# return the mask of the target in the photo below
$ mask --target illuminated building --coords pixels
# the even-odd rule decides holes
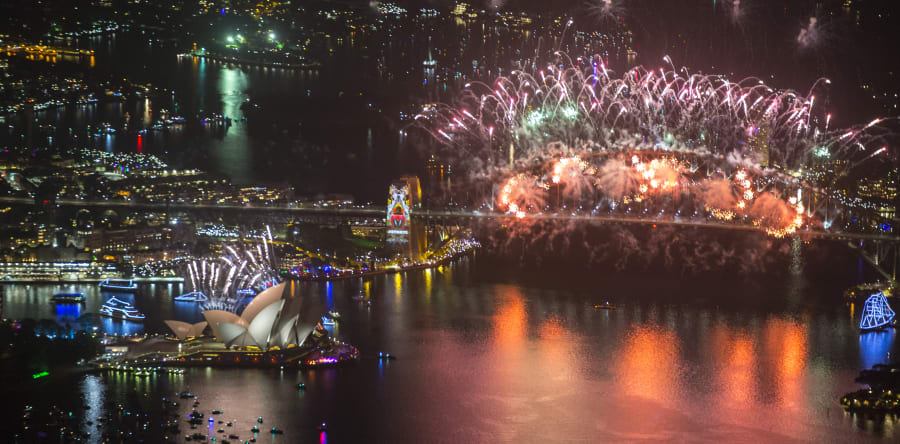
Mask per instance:
[[[428,177],[442,182],[445,178],[449,178],[451,174],[451,168],[449,164],[444,164],[439,161],[433,153],[426,162],[426,170]]]
[[[230,312],[219,310],[207,310],[202,313],[212,329],[214,336],[228,348],[236,347],[262,350],[283,349],[301,346],[315,329],[325,311],[325,307],[315,299],[309,299],[291,292],[285,292],[287,283],[282,283],[265,290],[258,295],[249,303],[240,316]],[[176,334],[183,330],[183,325],[175,324],[179,331],[170,326]]]
[[[72,262],[0,262],[0,277],[10,280],[43,280],[58,281],[62,279],[77,280],[87,278],[94,278],[117,277],[118,269],[114,264],[88,261],[82,262],[70,261]]]
[[[170,227],[152,228],[117,230],[99,230],[92,233],[88,239],[87,246],[91,251],[98,253],[102,252],[107,253],[135,252],[143,250],[155,250],[169,248],[172,242],[179,241],[190,241],[192,238],[190,230],[182,229],[174,229]]]
[[[764,121],[762,125],[754,129],[754,135],[747,141],[751,151],[755,153],[759,156],[759,166],[766,168],[770,166],[770,151],[769,126],[768,121]]]

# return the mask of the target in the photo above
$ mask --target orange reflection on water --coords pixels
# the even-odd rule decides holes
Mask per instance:
[[[572,377],[579,359],[578,353],[579,349],[570,331],[566,328],[564,320],[558,316],[552,315],[540,323],[539,331],[540,340],[537,344],[542,368],[549,376],[553,380],[564,382]],[[563,386],[558,390],[563,391],[570,387]]]
[[[524,342],[527,328],[527,316],[523,297],[518,288],[510,286],[501,289],[498,299],[500,304],[496,313],[493,317],[493,327],[495,338],[495,342],[500,352],[508,352],[520,348]]]
[[[432,269],[429,268],[424,270],[425,295],[426,302],[430,302],[431,297],[432,293]]]
[[[617,380],[623,385],[625,393],[632,396],[637,396],[661,401],[673,399],[676,383],[677,370],[679,367],[678,344],[676,336],[671,332],[658,327],[650,327],[642,326],[632,331],[626,339],[618,368]]]
[[[713,394],[721,403],[725,407],[741,407],[753,399],[758,388],[756,382],[757,346],[753,336],[741,331],[735,331],[726,323],[716,323],[710,330],[709,336],[710,346],[710,351],[717,365],[715,377],[720,390],[715,390]]]
[[[399,305],[403,291],[402,286],[402,280],[401,273],[394,273],[395,293],[395,302]]]
[[[807,353],[806,340],[806,328],[804,324],[783,319],[772,319],[766,323],[764,333],[765,341],[765,349],[764,354],[766,362],[771,364],[774,368],[776,377],[774,384],[776,396],[780,405],[786,407],[791,407],[801,404],[805,391],[803,375],[803,371],[806,366]]]

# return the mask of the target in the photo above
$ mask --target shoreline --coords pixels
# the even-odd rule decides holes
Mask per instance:
[[[0,284],[6,284],[4,283],[15,284],[23,283],[30,284],[34,283],[43,284],[49,284],[84,283],[98,283],[109,278],[86,278],[82,279],[61,279],[57,280],[39,279],[12,279],[0,280]],[[155,283],[159,282],[168,283],[184,283],[184,277],[154,277],[156,278],[120,278],[122,279],[129,279],[138,283]]]
[[[318,277],[308,278],[300,276],[294,276],[289,273],[285,279],[295,281],[318,281],[322,282],[337,281],[356,278],[363,278],[373,276],[383,275],[411,271],[415,271],[438,267],[468,255],[473,254],[478,247],[475,247],[468,250],[434,262],[409,266],[407,267],[385,268],[361,273],[330,277]]]

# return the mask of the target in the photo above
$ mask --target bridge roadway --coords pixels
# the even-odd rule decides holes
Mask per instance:
[[[385,215],[385,209],[368,207],[329,207],[215,204],[191,203],[171,203],[115,200],[111,201],[102,201],[70,199],[56,199],[56,205],[86,208],[102,208],[136,210],[182,211],[256,211],[303,215],[339,216],[346,217],[380,217]],[[535,220],[579,221],[589,223],[610,223],[689,227],[703,227],[741,231],[751,231],[760,232],[765,230],[755,226],[737,224],[701,219],[628,217],[615,215],[540,213],[527,215],[524,219]],[[854,241],[880,241],[900,244],[900,236],[889,233],[861,233],[807,229],[797,231],[797,235],[808,238],[828,239]],[[412,217],[430,219],[510,219],[514,217],[506,213],[465,210],[443,210],[417,209]],[[19,205],[34,205],[33,199],[18,197],[0,197],[0,203]]]

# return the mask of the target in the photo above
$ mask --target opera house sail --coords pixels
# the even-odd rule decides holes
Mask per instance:
[[[287,290],[287,283],[281,283],[265,290],[255,297],[244,309],[241,315],[222,310],[207,310],[202,313],[212,330],[213,336],[227,347],[250,347],[264,350],[289,348],[303,345],[305,339],[312,333],[325,310],[325,306],[318,301]],[[184,328],[176,324],[170,326],[181,339],[175,327]]]

